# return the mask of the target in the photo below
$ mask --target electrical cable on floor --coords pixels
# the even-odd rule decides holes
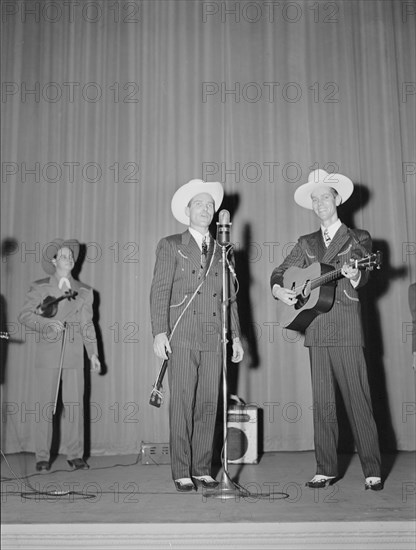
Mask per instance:
[[[236,487],[241,493],[241,495],[236,495],[240,498],[250,498],[267,499],[280,500],[284,499],[289,498],[289,494],[285,492],[264,492],[260,491],[255,493],[248,490],[243,486],[237,482],[232,480],[229,475],[227,470],[225,474],[230,483]],[[221,462],[224,469],[224,447],[228,438],[228,432],[221,450]],[[208,489],[205,495],[209,496],[210,494]]]
[[[23,486],[29,487],[31,491],[1,491],[1,495],[16,495],[28,500],[37,500],[58,499],[69,496],[71,500],[78,499],[91,500],[97,498],[97,493],[93,493],[65,490],[41,491],[27,481],[29,478],[41,475],[43,478],[45,474],[37,473],[32,474],[23,477],[16,474],[6,457],[2,449],[0,452],[13,476],[8,478],[1,478],[1,482],[16,481]],[[116,464],[111,466],[92,468],[92,470],[96,470],[111,469],[115,467],[129,467],[139,464],[140,453],[134,463],[126,464]],[[117,491],[117,495],[124,495],[147,494],[135,491]],[[55,470],[46,475],[49,475],[63,472],[68,473],[68,470]],[[98,495],[107,494],[114,494],[114,491],[100,491]],[[166,495],[171,493],[162,493]],[[147,493],[150,494],[158,494],[156,493]],[[77,470],[69,470],[71,472]]]
[[[40,499],[40,497],[53,498],[60,498],[63,496],[71,495],[71,497],[77,497],[81,499],[86,499],[95,498],[96,495],[85,493],[80,493],[76,491],[40,491],[31,485],[31,483],[26,481],[15,473],[2,450],[1,449],[1,454],[14,477],[14,480],[18,481],[22,486],[26,486],[30,488],[30,491],[1,491],[1,495],[20,495],[21,498],[28,499]],[[13,480],[13,478],[9,478],[9,480]]]

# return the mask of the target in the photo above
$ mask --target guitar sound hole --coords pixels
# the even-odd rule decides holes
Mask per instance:
[[[294,307],[297,310],[301,309],[307,302],[309,300],[309,296],[305,296],[299,295],[297,297],[297,301]]]

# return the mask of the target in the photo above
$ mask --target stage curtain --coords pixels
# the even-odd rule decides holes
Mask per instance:
[[[78,239],[84,246],[79,279],[95,288],[95,317],[104,372],[87,383],[89,404],[89,450],[91,454],[138,453],[142,442],[168,442],[168,388],[160,410],[147,404],[160,364],[153,354],[149,307],[149,295],[157,242],[161,237],[185,230],[171,216],[170,201],[177,187],[194,178],[223,182],[226,194],[223,206],[230,211],[239,285],[239,299],[245,356],[239,367],[229,363],[230,389],[247,402],[260,407],[263,451],[309,450],[313,448],[312,403],[308,354],[301,335],[279,327],[269,285],[270,276],[300,236],[319,227],[312,213],[295,205],[292,194],[315,167],[345,174],[356,183],[355,194],[340,212],[344,222],[370,231],[375,248],[383,252],[383,266],[373,273],[362,294],[368,365],[374,409],[383,449],[415,450],[415,374],[412,369],[411,328],[408,287],[416,279],[415,208],[415,3],[407,0],[255,2],[170,0],[65,2],[2,1],[2,179],[1,183],[2,295],[10,338],[2,369],[2,448],[5,452],[34,451],[34,424],[42,413],[33,393],[35,336],[16,322],[31,281],[42,278],[41,256],[45,245],[56,237]]]

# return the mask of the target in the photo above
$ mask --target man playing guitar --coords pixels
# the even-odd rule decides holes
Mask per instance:
[[[294,197],[296,204],[313,211],[322,224],[318,231],[301,237],[283,263],[274,270],[271,276],[271,292],[281,305],[299,307],[298,301],[308,297],[308,289],[303,293],[294,288],[285,288],[285,273],[292,268],[308,269],[314,264],[337,270],[341,278],[336,286],[332,285],[332,298],[322,312],[312,309],[305,325],[305,346],[309,348],[312,374],[314,438],[317,467],[316,474],[306,485],[312,488],[321,488],[335,481],[338,476],[337,452],[338,428],[336,418],[328,422],[328,406],[335,410],[335,382],[339,386],[351,426],[365,478],[365,489],[381,490],[383,486],[380,470],[380,455],[377,430],[373,415],[363,348],[364,344],[359,297],[357,290],[366,284],[369,274],[358,269],[358,262],[371,253],[372,243],[370,234],[364,230],[348,228],[338,217],[337,208],[351,196],[354,186],[350,179],[340,174],[329,174],[323,170],[316,170],[310,173],[308,182],[300,186],[296,191]],[[298,328],[285,323],[288,328]]]

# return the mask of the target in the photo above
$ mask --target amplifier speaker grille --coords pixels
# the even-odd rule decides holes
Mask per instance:
[[[258,408],[254,406],[246,406],[238,405],[228,409],[227,422],[227,442],[228,462],[236,464],[240,463],[251,464],[256,464],[258,461]]]

